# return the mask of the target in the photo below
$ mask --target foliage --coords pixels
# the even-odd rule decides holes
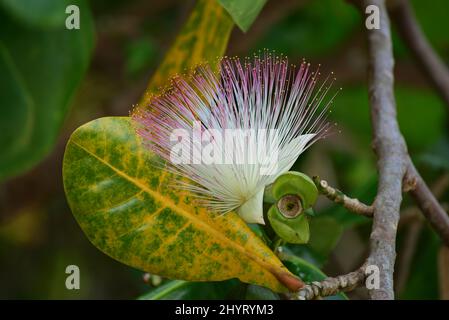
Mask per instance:
[[[31,8],[23,2],[1,0],[0,5],[0,76],[0,110],[2,114],[0,121],[2,132],[0,139],[2,154],[0,161],[0,180],[21,173],[30,168],[48,154],[55,143],[69,107],[69,103],[87,69],[93,45],[93,24],[87,4],[83,1],[71,1],[80,6],[82,28],[68,32],[64,24],[66,16],[64,1],[35,1]]]
[[[267,0],[217,0],[229,13],[232,17],[235,22],[239,27],[242,31],[246,32],[250,27],[265,4]]]

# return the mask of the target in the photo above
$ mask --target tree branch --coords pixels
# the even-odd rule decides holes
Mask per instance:
[[[410,4],[408,0],[398,0],[393,2],[389,9],[393,20],[400,34],[412,52],[427,76],[431,81],[449,108],[449,72],[446,66],[433,50],[419,26],[417,22]],[[449,246],[449,217],[445,211],[438,202],[421,177],[410,160],[409,163],[405,180],[409,181],[413,181],[414,186],[411,188],[410,193],[425,216],[433,228],[439,235],[446,245]]]
[[[347,209],[352,212],[363,216],[372,217],[373,213],[373,206],[369,206],[361,202],[357,199],[346,196],[343,192],[328,185],[327,181],[321,180],[318,176],[314,176],[313,180],[319,192],[325,196],[330,200],[336,203],[341,204]]]
[[[389,20],[384,0],[363,0],[362,15],[367,5],[375,5],[379,8],[380,18],[380,28],[368,30],[369,62],[369,93],[371,109],[371,118],[373,130],[373,146],[378,158],[377,166],[379,174],[378,192],[374,204],[373,226],[370,238],[370,255],[368,259],[368,264],[377,266],[380,270],[380,288],[371,290],[369,294],[372,299],[394,299],[393,282],[393,274],[396,255],[395,247],[396,243],[396,234],[399,217],[399,212],[402,199],[402,182],[407,166],[407,152],[405,143],[398,126],[396,115],[396,108],[393,90],[394,82],[393,70],[394,64]]]
[[[417,171],[413,164],[410,161],[405,179],[409,180],[413,179],[415,182],[415,187],[410,192],[416,203],[432,227],[449,248],[449,216],[442,207]]]
[[[364,283],[365,277],[365,270],[366,266],[364,263],[360,268],[353,272],[335,277],[329,277],[322,281],[318,282],[316,281],[306,285],[299,291],[289,296],[289,298],[293,300],[308,300],[317,299],[323,297],[335,295],[341,292],[346,292],[351,291],[360,286]]]
[[[421,68],[438,92],[449,109],[449,72],[446,66],[432,48],[418,24],[412,8],[408,0],[398,0],[391,3],[389,10],[392,20],[395,24],[400,35],[418,62]]]

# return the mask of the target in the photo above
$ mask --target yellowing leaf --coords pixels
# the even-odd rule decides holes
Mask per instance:
[[[143,147],[136,134],[129,118],[109,117],[89,122],[75,131],[70,139],[64,156],[63,169],[64,186],[69,204],[79,224],[93,244],[110,256],[126,264],[148,272],[171,278],[196,281],[215,281],[237,278],[244,282],[265,286],[275,291],[284,291],[286,286],[293,291],[302,286],[302,282],[288,271],[269,248],[261,241],[235,213],[223,215],[213,215],[202,208],[192,205],[190,196],[173,188],[170,184],[176,179],[173,175],[154,167],[156,156]]]
[[[160,88],[166,85],[168,80],[177,73],[181,73],[201,63],[207,62],[211,63],[223,56],[226,49],[230,34],[234,24],[231,18],[224,8],[214,0],[199,0],[189,18],[177,37],[174,43],[166,54],[164,59],[150,82],[146,93],[141,102],[143,104],[148,101],[151,93],[157,92]]]

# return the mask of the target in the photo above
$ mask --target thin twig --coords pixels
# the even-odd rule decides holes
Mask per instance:
[[[352,212],[363,216],[372,217],[373,213],[373,206],[369,206],[361,202],[355,198],[351,198],[346,195],[341,191],[328,185],[327,181],[321,180],[318,176],[314,176],[313,180],[319,192],[325,196],[330,200],[336,203],[341,204],[347,209]]]
[[[289,298],[293,300],[310,300],[335,295],[341,292],[346,292],[351,291],[363,284],[366,277],[365,272],[365,264],[355,271],[347,274],[334,277],[329,277],[320,282],[316,281],[306,285],[299,291],[295,293],[290,295]]]
[[[449,248],[449,217],[447,213],[439,203],[413,165],[410,161],[408,168],[406,178],[407,180],[413,179],[416,181],[415,188],[410,191],[410,193],[418,206],[432,227]]]
[[[416,206],[410,206],[410,207],[403,209],[401,213],[399,224],[399,228],[412,222],[418,221],[422,221],[425,219],[421,213]],[[449,173],[445,173],[434,182],[431,187],[431,191],[437,200],[438,200],[449,187]],[[416,188],[416,178],[412,189]],[[442,203],[441,205],[443,210],[447,210]],[[411,190],[406,191],[410,192]]]
[[[446,66],[429,44],[417,21],[412,8],[408,0],[398,0],[390,2],[389,11],[393,22],[394,22],[400,35],[418,62],[421,68],[446,103],[446,104],[449,109],[449,72]]]

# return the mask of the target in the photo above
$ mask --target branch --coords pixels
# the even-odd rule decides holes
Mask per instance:
[[[335,277],[329,277],[319,282],[316,281],[306,285],[302,289],[295,293],[289,296],[290,299],[295,300],[308,300],[317,299],[323,297],[335,295],[340,292],[344,292],[351,291],[360,286],[364,283],[365,277],[365,270],[366,266],[365,264],[353,272]]]
[[[373,206],[369,206],[361,202],[357,199],[346,196],[343,192],[328,185],[327,181],[321,180],[318,176],[314,176],[313,180],[318,189],[319,192],[325,196],[330,200],[336,203],[341,204],[347,209],[352,212],[363,216],[372,217],[373,213]]]
[[[395,24],[400,35],[418,62],[421,68],[446,103],[446,104],[449,109],[449,72],[446,66],[431,47],[416,20],[413,10],[410,5],[409,1],[405,0],[398,0],[393,2],[389,8],[392,20]]]
[[[394,81],[393,71],[394,63],[389,20],[384,0],[363,0],[361,9],[364,16],[364,9],[369,5],[375,5],[379,8],[380,20],[380,29],[373,29],[368,31],[369,60],[369,94],[371,109],[371,118],[373,130],[373,146],[378,158],[377,166],[379,173],[379,180],[377,196],[373,204],[374,208],[373,225],[370,240],[370,255],[368,259],[368,264],[377,266],[380,270],[380,288],[371,290],[369,294],[372,299],[394,299],[393,282],[393,274],[396,255],[395,247],[396,243],[396,234],[399,217],[399,212],[402,199],[402,181],[405,174],[408,159],[406,147],[397,122],[395,100],[393,91]]]
[[[371,119],[373,130],[373,147],[378,159],[377,164],[379,179],[377,194],[372,206],[373,216],[373,224],[370,239],[370,254],[364,265],[357,270],[346,275],[326,279],[322,281],[309,284],[291,297],[298,299],[311,299],[328,295],[333,295],[341,291],[349,291],[362,284],[365,277],[365,266],[376,265],[380,271],[380,287],[369,291],[371,299],[394,299],[393,280],[394,267],[396,256],[396,236],[403,189],[411,192],[421,210],[434,228],[446,242],[449,238],[449,218],[437,201],[411,162],[404,139],[400,132],[397,120],[394,92],[394,78],[393,74],[394,62],[389,18],[386,9],[385,0],[362,0],[354,1],[364,15],[366,6],[373,5],[379,7],[380,28],[368,30],[369,64],[369,95],[371,110]],[[345,204],[350,207],[360,207],[360,201],[348,197],[316,178],[315,182],[320,191],[334,201]]]
[[[410,192],[416,203],[432,227],[444,242],[449,248],[449,217],[447,213],[439,203],[413,165],[410,161],[405,179],[415,181],[415,187]]]
[[[412,52],[424,71],[448,106],[449,108],[449,72],[446,66],[436,54],[426,39],[417,22],[409,2],[405,0],[398,0],[392,4],[390,11],[393,20],[397,27],[400,34]],[[405,180],[413,181],[415,185],[410,191],[412,196],[423,213],[433,228],[439,235],[446,245],[449,247],[449,217],[445,211],[438,202],[421,177],[410,160]]]

